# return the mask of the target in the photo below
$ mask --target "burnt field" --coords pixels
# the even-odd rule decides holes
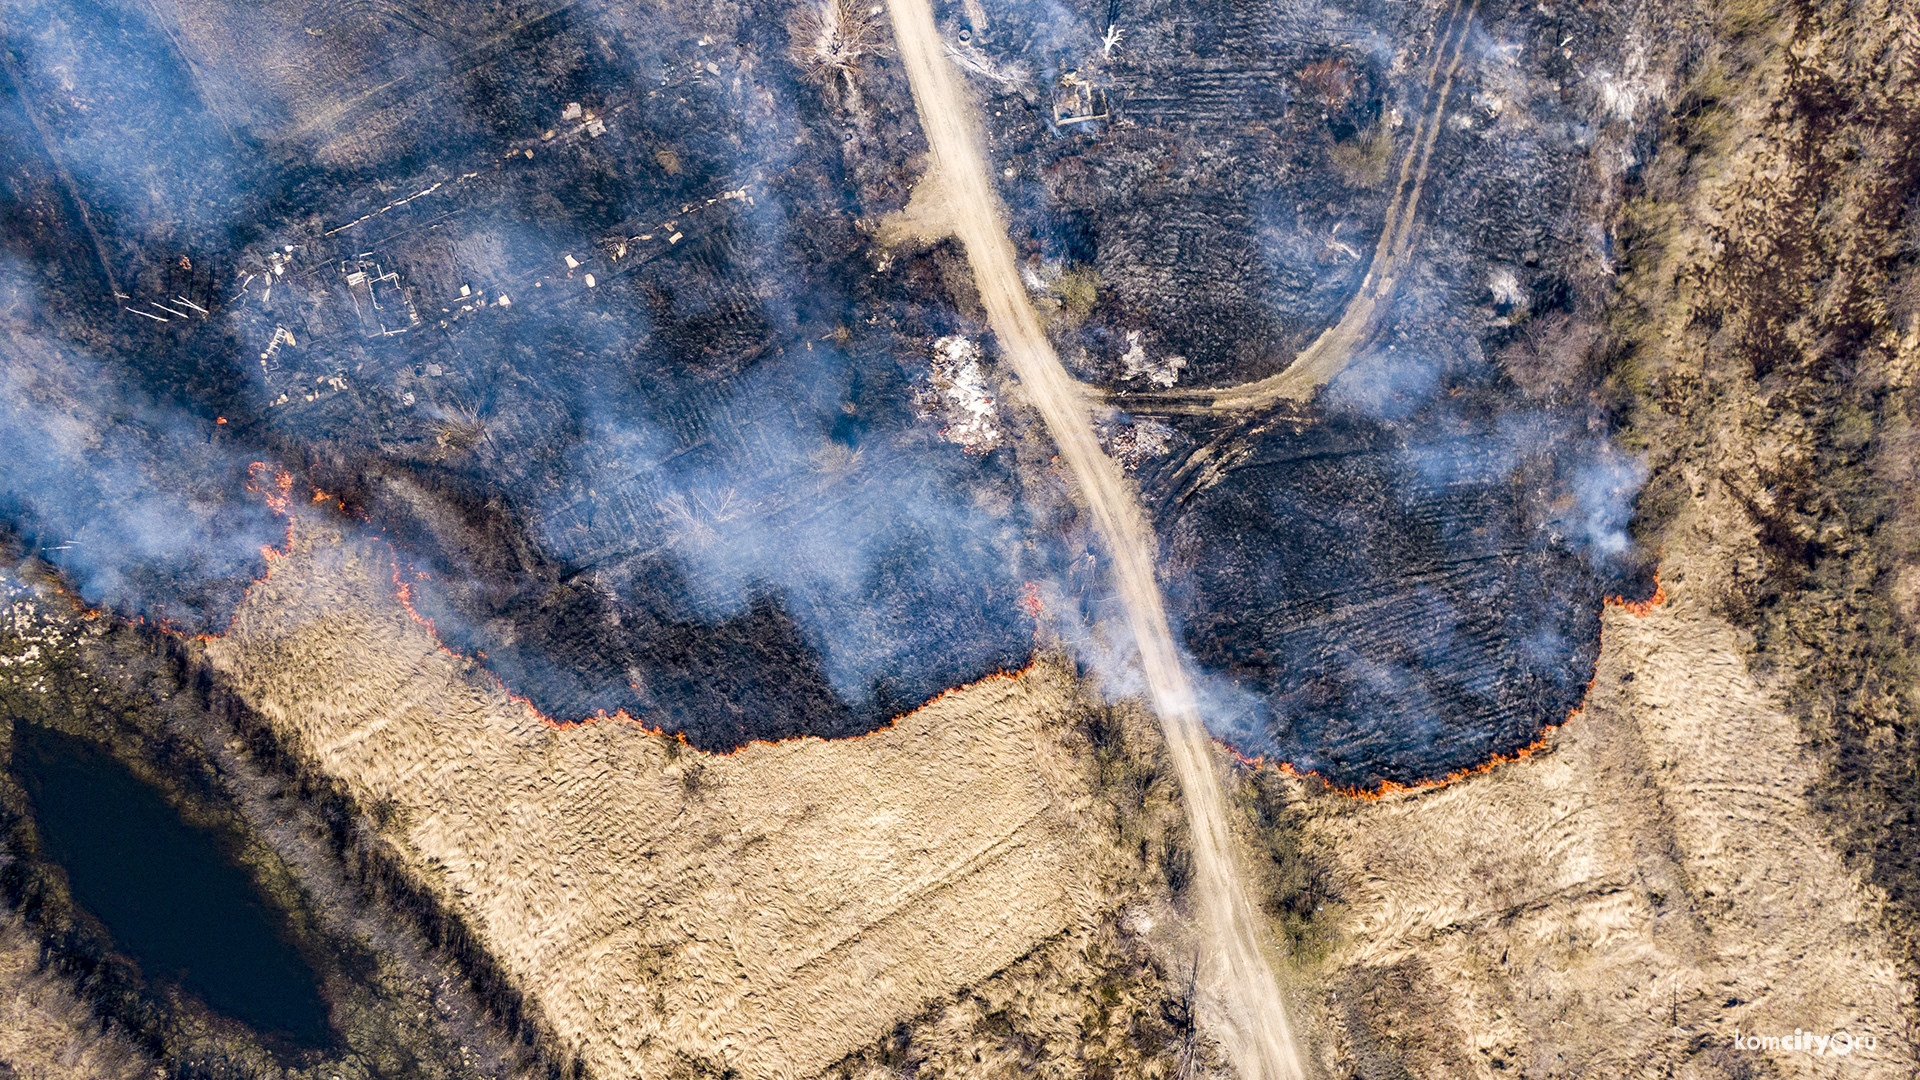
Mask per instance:
[[[1019,72],[1053,72],[1111,114],[1036,145],[990,133],[1033,276],[1099,282],[1084,316],[1062,287],[1054,342],[1085,380],[1109,389],[1108,446],[1134,468],[1163,541],[1163,576],[1187,646],[1201,668],[1227,677],[1217,731],[1239,750],[1315,769],[1342,787],[1436,778],[1530,744],[1582,701],[1598,650],[1603,596],[1649,594],[1651,563],[1627,535],[1642,465],[1614,445],[1604,312],[1617,258],[1604,221],[1651,144],[1641,113],[1650,90],[1621,13],[1586,6],[1238,5],[1228,14],[1211,5],[1163,2],[1067,19],[1027,7],[996,15],[973,48],[999,65],[983,84],[991,116],[1011,114],[1026,91]],[[1314,400],[1245,408],[1172,389],[1249,385],[1285,369],[1354,303],[1366,279],[1381,302]],[[1385,228],[1406,239],[1388,267]],[[1118,26],[1117,45],[1084,28]]]
[[[1745,1075],[1774,1066],[1726,1053],[1729,1032],[1849,1031],[1881,1040],[1846,1067],[1904,1076],[1916,958],[1914,648],[1920,640],[1920,440],[1920,162],[1912,5],[1607,4],[1586,0],[938,0],[931,6],[827,0],[705,5],[659,0],[16,0],[0,30],[0,895],[0,1074],[414,1077],[1199,1075],[1228,1068],[1221,1031],[1295,1029],[1303,1055],[1338,1075]],[[189,980],[115,911],[158,890],[86,880],[107,775],[92,761],[146,785],[149,876],[209,865],[164,830],[199,829],[295,978],[283,995]],[[1233,954],[1272,960],[1288,1022],[1232,1023],[1237,978],[1208,971]],[[1135,626],[1167,708],[1155,725]]]
[[[454,647],[478,655],[547,713],[568,718],[622,707],[718,750],[755,738],[860,733],[956,684],[1027,663],[1033,622],[1019,602],[1021,514],[1008,454],[967,454],[914,412],[929,339],[959,327],[948,303],[915,290],[925,256],[876,281],[851,223],[861,206],[848,170],[870,169],[790,59],[780,20],[577,8],[441,10],[426,28],[390,11],[376,32],[347,24],[323,4],[281,17],[247,14],[249,35],[301,46],[300,64],[232,50],[210,23],[225,11],[185,4],[155,11],[48,6],[43,31],[13,40],[10,221],[13,374],[52,417],[21,416],[23,434],[72,419],[99,440],[35,455],[12,476],[15,528],[69,570],[89,599],[215,631],[280,528],[245,482],[251,459],[286,465],[397,545],[417,607]],[[860,127],[895,151],[911,140],[896,113],[868,113]],[[136,95],[101,73],[120,52],[148,86]],[[62,493],[60,474],[91,470],[110,479]],[[90,410],[96,392],[134,404]]]
[[[1336,784],[1369,788],[1443,776],[1528,745],[1582,702],[1600,649],[1600,609],[1604,596],[1647,592],[1647,565],[1602,551],[1611,522],[1594,517],[1636,478],[1586,464],[1573,475],[1555,474],[1575,452],[1540,451],[1550,435],[1537,417],[1535,429],[1465,426],[1436,438],[1363,419],[1267,432],[1224,481],[1192,497],[1164,530],[1165,542],[1182,576],[1170,595],[1188,646],[1202,667],[1227,674],[1262,696],[1261,730],[1232,736],[1237,749],[1317,771]]]
[[[1000,372],[955,244],[876,248],[877,222],[906,205],[925,148],[882,24],[857,20],[824,46],[815,4],[705,12],[589,4],[381,7],[361,22],[324,3],[237,12],[219,4],[83,5],[47,2],[8,27],[5,318],[15,437],[5,496],[9,529],[62,567],[88,601],[216,632],[285,529],[249,484],[249,463],[271,461],[396,548],[396,584],[445,641],[559,719],[622,709],[718,750],[756,739],[863,733],[950,687],[1028,663],[1036,637],[1029,585],[1046,581],[1097,607],[1083,529]],[[1590,344],[1608,251],[1589,223],[1613,182],[1592,155],[1634,136],[1543,41],[1616,34],[1603,12],[1460,12],[1431,6],[1038,8],[954,5],[941,13],[983,95],[990,149],[1030,278],[1064,358],[1123,408],[1103,422],[1159,516],[1169,585],[1195,661],[1257,696],[1260,733],[1233,740],[1354,785],[1437,776],[1527,743],[1576,704],[1592,668],[1600,597],[1641,571],[1619,558],[1633,471],[1611,455]],[[1270,375],[1337,318],[1366,273],[1416,124],[1429,122],[1433,179],[1412,187],[1419,242],[1387,326],[1317,405],[1251,416],[1166,416],[1123,395],[1159,386],[1229,385]],[[1438,106],[1435,56],[1466,72]]]

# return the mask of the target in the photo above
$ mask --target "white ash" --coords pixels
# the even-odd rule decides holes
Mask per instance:
[[[1150,358],[1141,342],[1141,331],[1135,330],[1127,332],[1129,348],[1120,358],[1125,367],[1122,379],[1130,381],[1144,377],[1155,386],[1168,389],[1173,386],[1187,363],[1185,356],[1171,355],[1156,359]]]
[[[1134,469],[1147,460],[1165,455],[1171,448],[1177,436],[1173,428],[1159,420],[1115,414],[1112,418],[1095,423],[1096,432],[1106,453],[1128,470]]]
[[[1525,290],[1519,283],[1513,271],[1507,268],[1498,268],[1490,276],[1489,285],[1495,303],[1513,308],[1526,309],[1529,305],[1529,299]]]
[[[1000,444],[1002,432],[997,422],[997,400],[988,382],[978,345],[965,337],[953,334],[934,341],[926,385],[915,394],[916,415],[942,424],[941,436],[971,453],[984,454]]]

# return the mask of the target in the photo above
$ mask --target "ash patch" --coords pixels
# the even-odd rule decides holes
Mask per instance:
[[[570,365],[578,399],[515,383],[528,402],[511,416],[583,410],[576,427],[541,433],[495,417],[493,435],[433,472],[387,472],[360,481],[358,496],[425,572],[417,605],[456,649],[477,654],[547,714],[568,719],[618,708],[684,734],[701,748],[728,749],[755,739],[859,734],[957,684],[1027,663],[1033,622],[1020,604],[1022,511],[1004,453],[960,454],[913,418],[905,368],[883,355],[800,348],[767,359],[752,375],[722,390],[700,381],[655,383],[644,400],[608,356],[590,349]],[[523,457],[522,440],[539,454],[559,453],[550,471],[517,480],[506,500],[487,493]]]
[[[1123,369],[1122,382],[1142,381],[1165,390],[1174,386],[1187,363],[1185,356],[1175,355],[1150,356],[1141,341],[1141,331],[1133,330],[1126,334],[1127,350],[1118,358]]]
[[[981,372],[954,371],[963,455],[915,422],[905,355],[954,328],[945,306],[872,284],[855,218],[887,210],[915,136],[905,82],[863,42],[866,6],[807,7],[792,26],[735,9],[558,9],[515,26],[521,9],[455,0],[345,33],[324,3],[267,10],[206,4],[166,16],[47,3],[19,52],[1,148],[3,241],[54,301],[47,349],[79,341],[125,389],[69,411],[75,450],[33,435],[59,415],[22,415],[3,508],[12,525],[62,555],[91,598],[116,591],[147,615],[204,606],[213,630],[281,526],[245,488],[245,461],[270,459],[345,501],[399,547],[420,612],[552,716],[625,708],[717,749],[755,738],[856,734],[956,684],[1027,663],[1033,630],[1019,603],[1020,508]],[[104,462],[130,466],[63,505],[62,479]],[[489,41],[450,69],[438,41]],[[73,539],[118,541],[91,570]],[[316,60],[293,68],[270,62],[284,44]],[[81,85],[62,88],[61,67],[77,56]],[[44,148],[30,114],[59,132]]]
[[[1137,417],[1124,414],[1116,414],[1106,419],[1095,419],[1094,428],[1103,450],[1126,469],[1135,470],[1152,460],[1164,457],[1177,445],[1186,441],[1174,428],[1162,421],[1148,417]]]
[[[984,454],[1000,445],[1004,434],[999,424],[996,396],[988,384],[979,345],[964,336],[951,335],[935,340],[924,387],[914,393],[916,416],[940,424],[940,436],[974,454]]]
[[[1263,696],[1265,731],[1224,733],[1242,752],[1268,754],[1320,772],[1336,785],[1367,787],[1439,777],[1533,742],[1544,724],[1560,722],[1582,700],[1598,654],[1602,597],[1622,590],[1624,538],[1595,518],[1598,499],[1624,504],[1633,491],[1608,472],[1594,491],[1595,461],[1610,459],[1563,424],[1466,426],[1439,440],[1399,426],[1351,418],[1302,431],[1272,432],[1228,479],[1196,496],[1170,530],[1170,545],[1188,576],[1173,600],[1196,659]]]
[[[161,16],[45,1],[15,46],[21,72],[1,149],[7,250],[29,263],[77,340],[157,404],[110,432],[108,458],[132,458],[144,424],[154,464],[105,506],[162,506],[191,471],[196,512],[217,523],[258,502],[219,474],[220,463],[271,456],[367,512],[431,577],[421,599],[443,631],[556,716],[626,706],[714,747],[794,733],[848,734],[951,685],[1025,660],[1033,624],[1018,613],[1028,521],[984,369],[915,370],[925,342],[960,333],[972,304],[951,242],[883,277],[864,262],[862,226],[904,206],[920,138],[901,71],[867,41],[859,7],[805,5],[790,23],[738,8],[568,8],[511,28],[517,10],[460,0],[350,33],[324,2],[274,9],[218,4]],[[1430,11],[1392,4],[1359,33],[1347,12],[1258,1],[1228,12],[1173,0],[1129,11],[1103,43],[1099,18],[1054,5],[1000,12],[963,50],[986,90],[990,162],[1066,354],[1096,357],[1098,379],[1143,389],[1268,375],[1330,324],[1365,272],[1417,88]],[[1474,266],[1471,295],[1434,286],[1434,309],[1451,318],[1485,303],[1489,263],[1512,267],[1526,305],[1489,306],[1540,360],[1539,385],[1560,385],[1554,282],[1593,260],[1587,221],[1570,218],[1588,147],[1576,135],[1602,97],[1553,46],[1568,35],[1607,39],[1542,8],[1488,28],[1525,49],[1476,57],[1461,78],[1473,123],[1444,126],[1421,219],[1442,265]],[[250,576],[256,515],[208,545],[158,546],[206,569],[162,570],[130,603],[147,611],[204,577],[235,587]],[[1175,461],[1157,421],[1134,420],[1107,429],[1108,448],[1144,474]],[[1256,538],[1227,538],[1225,574],[1259,561]],[[1392,386],[1375,420],[1403,418],[1420,387]],[[438,41],[498,42],[449,69]],[[1581,529],[1619,532],[1616,518],[1574,499]],[[1394,456],[1382,485],[1435,485]],[[205,100],[168,36],[175,32],[213,90]],[[26,119],[34,109],[59,132],[47,149]],[[317,62],[290,68],[270,59],[294,45]],[[1260,462],[1225,489],[1251,499]],[[60,84],[65,56],[81,57],[78,89]],[[913,416],[930,389],[943,416]],[[1447,436],[1398,432],[1406,448]],[[1416,565],[1401,591],[1430,588]],[[1213,597],[1237,612],[1253,593]]]
[[[246,498],[249,457],[219,436],[217,419],[166,407],[90,351],[65,339],[46,317],[46,298],[14,266],[0,264],[0,425],[0,518],[17,538],[63,570],[85,600],[195,631],[220,630],[249,580],[261,572],[263,547],[283,541],[285,530],[259,498]]]

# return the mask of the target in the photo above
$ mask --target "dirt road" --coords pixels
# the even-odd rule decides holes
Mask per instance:
[[[1415,239],[1413,228],[1451,90],[1464,56],[1464,46],[1479,0],[1457,0],[1436,46],[1427,78],[1424,106],[1414,127],[1367,274],[1339,320],[1299,353],[1289,367],[1265,379],[1230,387],[1189,389],[1119,395],[1116,402],[1128,408],[1160,413],[1204,414],[1249,412],[1285,401],[1304,402],[1341,372],[1376,331]]]
[[[1291,1080],[1304,1076],[1274,975],[1257,937],[1255,912],[1237,870],[1221,792],[1191,686],[1181,667],[1154,572],[1152,537],[1129,486],[1099,445],[1090,422],[1087,397],[1058,361],[1021,283],[999,203],[989,181],[973,106],[947,58],[928,0],[889,0],[888,6],[920,116],[949,205],[953,230],[966,247],[980,294],[1001,349],[1045,423],[1104,540],[1177,773],[1190,820],[1194,861],[1193,886],[1204,932],[1211,938],[1209,984],[1217,995],[1227,1028],[1218,1034],[1246,1080]]]

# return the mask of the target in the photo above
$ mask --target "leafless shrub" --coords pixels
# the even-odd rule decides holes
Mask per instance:
[[[696,548],[708,547],[720,541],[725,524],[755,509],[756,505],[740,497],[733,487],[723,489],[671,494],[655,504],[669,535],[681,546]]]
[[[432,460],[441,461],[456,457],[470,449],[488,435],[488,425],[476,410],[458,406],[451,406],[435,426],[435,446],[431,456]]]
[[[789,18],[790,57],[801,70],[824,82],[843,79],[850,83],[863,58],[877,54],[884,38],[879,21],[862,0],[806,0]]]

